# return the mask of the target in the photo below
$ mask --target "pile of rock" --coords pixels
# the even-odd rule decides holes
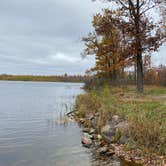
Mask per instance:
[[[89,121],[90,119],[91,124],[89,128],[87,127],[83,128],[83,135],[81,141],[84,147],[90,148],[91,147],[96,150],[96,154],[106,156],[111,156],[115,154],[115,150],[116,150],[114,146],[112,146],[113,143],[124,144],[128,141],[128,138],[126,134],[128,130],[128,124],[127,122],[122,120],[118,115],[114,115],[111,120],[111,121],[101,128],[101,133],[97,133],[96,131],[95,124],[96,117],[98,117],[98,114],[95,114],[88,117],[79,119],[79,122],[83,127],[87,120]]]
[[[145,165],[150,166],[154,166],[159,165],[162,160],[164,161],[164,159],[156,158],[157,157],[150,158],[146,157],[139,148],[136,149],[126,150],[126,145],[124,145],[128,142],[129,138],[128,134],[129,132],[129,126],[128,122],[123,119],[122,119],[117,115],[112,116],[111,120],[109,121],[104,125],[100,128],[100,132],[98,132],[98,127],[97,129],[99,117],[100,119],[99,113],[93,113],[95,114],[90,113],[85,114],[84,116],[80,118],[78,113],[74,113],[74,119],[76,119],[83,128],[83,135],[81,141],[83,146],[87,148],[91,148],[92,152],[93,150],[93,155],[95,152],[95,156],[98,156],[106,161],[105,166],[109,166],[109,159],[113,157],[109,157],[111,156],[118,157],[123,159],[128,163],[133,163],[133,160],[135,165],[137,165],[136,163]]]
[[[120,119],[118,115],[115,115],[113,116],[111,121],[101,128],[101,133],[104,139],[109,143],[114,143],[125,144],[128,140],[127,134],[129,129],[129,126],[127,122],[123,120]]]
[[[92,127],[88,128],[89,127],[83,128],[83,132],[90,135],[89,137],[94,138],[100,139],[104,139],[107,143],[114,143],[125,144],[128,140],[127,134],[129,129],[129,126],[127,122],[121,119],[120,118],[118,115],[114,115],[112,118],[112,120],[106,124],[106,125],[101,128],[101,135],[95,132],[96,130],[93,124],[96,122],[92,122],[94,123],[90,125]],[[86,118],[80,118],[79,121],[84,126],[85,121],[86,123]],[[87,120],[95,120],[95,117],[96,115],[92,116]],[[84,135],[83,138],[85,137]],[[102,138],[99,138],[100,137]]]
[[[92,129],[88,130],[86,129],[88,128],[84,128],[83,131],[84,131],[83,134],[81,141],[83,146],[87,148],[91,148],[89,147],[93,148],[93,151],[94,149],[96,155],[98,155],[111,156],[115,154],[115,150],[114,152],[113,148],[103,141],[102,136],[100,134],[96,134],[94,129],[90,128]]]

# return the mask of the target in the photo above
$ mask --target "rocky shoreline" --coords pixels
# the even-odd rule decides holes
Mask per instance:
[[[99,116],[99,114],[98,113],[90,114],[83,118],[79,116],[79,112],[77,111],[71,111],[73,112],[67,114],[68,117],[77,121],[81,127],[83,132],[81,142],[83,146],[87,148],[91,148],[95,154],[99,158],[104,158],[106,164],[103,166],[109,166],[109,160],[113,157],[117,157],[123,160],[126,163],[123,165],[135,166],[139,166],[143,165],[148,166],[166,166],[164,162],[164,157],[162,156],[158,156],[155,154],[144,154],[141,149],[136,148],[128,150],[125,144],[126,144],[129,138],[128,137],[126,133],[127,133],[128,127],[128,123],[117,115],[112,116],[112,120],[107,124],[101,127],[101,131],[98,131],[97,127],[96,126],[96,120]],[[86,125],[89,124],[88,126]]]

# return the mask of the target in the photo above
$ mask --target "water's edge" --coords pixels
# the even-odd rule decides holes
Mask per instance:
[[[0,81],[0,127],[0,166],[64,166],[77,166],[79,162],[79,166],[97,166],[95,157],[92,151],[82,146],[81,142],[82,132],[80,126],[76,123],[70,122],[66,125],[60,124],[58,118],[68,111],[66,108],[70,108],[74,104],[76,96],[84,92],[80,89],[83,84],[77,83],[65,83],[31,82]],[[109,164],[120,166],[120,161],[113,159]]]

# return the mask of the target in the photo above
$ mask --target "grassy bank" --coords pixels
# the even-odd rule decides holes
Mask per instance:
[[[127,87],[119,88],[111,87],[113,88],[105,87],[98,90],[94,90],[82,95],[78,96],[76,102],[76,106],[78,111],[78,115],[80,118],[84,118],[91,115],[91,114],[98,113],[99,117],[96,124],[96,130],[100,133],[102,127],[110,121],[113,115],[117,115],[128,122],[130,128],[126,131],[129,138],[128,142],[126,144],[126,149],[133,149],[138,148],[142,150],[145,154],[156,153],[162,155],[166,157],[166,88],[152,87],[145,87],[145,92],[142,96],[135,93],[134,87]],[[86,122],[86,126],[90,125],[90,120]]]

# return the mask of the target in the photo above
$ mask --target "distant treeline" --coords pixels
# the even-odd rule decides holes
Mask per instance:
[[[0,76],[0,80],[18,81],[38,81],[53,82],[85,82],[88,78],[88,76],[77,75],[73,75],[73,76],[65,74],[63,75],[47,76],[43,76],[27,75],[15,75],[1,74]]]
[[[86,79],[85,84],[85,88],[88,89],[95,89],[100,87],[104,85],[104,84],[121,85],[135,85],[136,81],[136,76],[134,71],[126,71],[122,73],[124,74],[119,75],[119,79],[114,82],[108,77],[109,78],[103,77],[98,77],[92,76],[94,77],[89,77],[89,79]],[[166,66],[161,65],[157,67],[145,68],[144,69],[144,84],[147,85],[153,85],[166,87]]]

